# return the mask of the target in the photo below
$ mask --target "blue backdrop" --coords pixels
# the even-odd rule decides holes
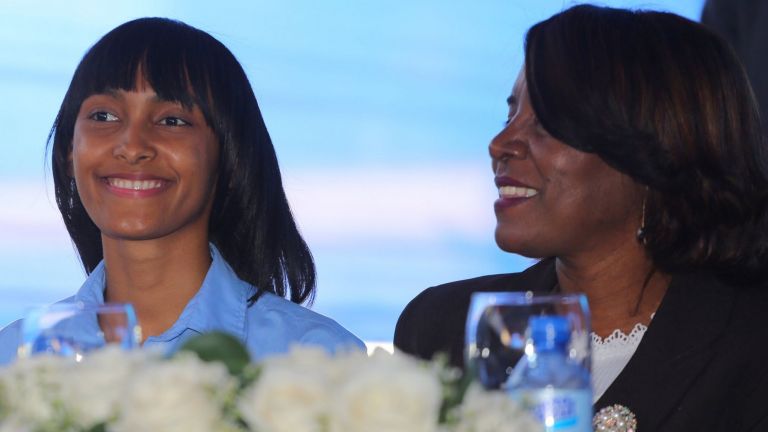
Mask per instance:
[[[85,277],[55,207],[45,151],[46,138],[77,62],[92,43],[118,24],[141,16],[164,16],[179,19],[213,34],[234,52],[249,75],[277,150],[292,208],[317,261],[319,293],[314,307],[368,340],[390,340],[399,311],[413,296],[430,285],[484,274],[515,271],[529,265],[529,260],[498,251],[493,240],[495,190],[486,149],[489,140],[501,127],[506,115],[506,99],[521,65],[523,32],[531,25],[574,3],[569,1],[484,0],[479,2],[405,1],[232,1],[40,2],[2,1],[0,16],[0,240],[0,327],[22,315],[27,306],[59,300],[75,292]],[[604,5],[668,10],[697,19],[703,0],[602,1]]]

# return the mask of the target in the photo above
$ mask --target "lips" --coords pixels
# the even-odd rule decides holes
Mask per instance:
[[[494,205],[497,210],[521,204],[535,196],[538,195],[539,191],[515,179],[508,177],[496,177],[495,182],[498,188],[499,198],[495,201]]]
[[[125,189],[137,191],[143,190],[160,189],[163,185],[163,181],[159,180],[132,180],[120,178],[109,177],[107,180],[108,184],[113,187],[119,189]]]
[[[102,178],[108,189],[111,193],[124,197],[139,198],[154,196],[164,191],[171,184],[168,180],[154,176],[143,174],[111,174]]]

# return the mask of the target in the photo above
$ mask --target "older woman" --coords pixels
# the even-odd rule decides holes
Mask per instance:
[[[635,413],[642,430],[768,430],[768,338],[766,273],[768,269],[768,151],[761,140],[759,120],[752,92],[742,68],[727,44],[700,25],[669,13],[576,6],[530,28],[526,40],[525,65],[509,98],[507,126],[493,139],[489,147],[499,198],[495,204],[497,245],[506,251],[543,259],[523,273],[487,276],[430,288],[414,299],[402,313],[395,334],[395,346],[428,359],[438,352],[447,352],[453,364],[462,366],[464,327],[470,295],[478,291],[531,290],[541,292],[585,293],[589,299],[593,326],[595,408],[621,403]],[[613,349],[600,349],[618,338],[622,343]]]

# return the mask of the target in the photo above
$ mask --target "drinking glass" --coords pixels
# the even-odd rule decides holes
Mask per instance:
[[[81,302],[74,303],[61,303],[30,309],[22,322],[22,339],[18,354],[20,358],[28,357],[40,354],[50,354],[74,358],[78,362],[89,352],[113,343],[124,349],[136,348],[141,342],[141,333],[133,307],[129,304],[118,303],[96,304],[85,304]]]
[[[465,358],[468,371],[489,390],[502,388],[518,362],[526,354],[534,354],[534,347],[528,327],[531,316],[555,315],[567,318],[571,333],[571,337],[568,348],[568,361],[576,362],[589,371],[591,366],[590,349],[590,319],[586,296],[582,294],[539,295],[532,292],[479,292],[472,295],[466,324],[465,347]]]

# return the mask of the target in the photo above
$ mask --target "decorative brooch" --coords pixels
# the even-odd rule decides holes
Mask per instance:
[[[594,415],[592,422],[595,432],[637,432],[637,422],[635,414],[631,412],[628,408],[622,405],[617,404],[603,408]]]

